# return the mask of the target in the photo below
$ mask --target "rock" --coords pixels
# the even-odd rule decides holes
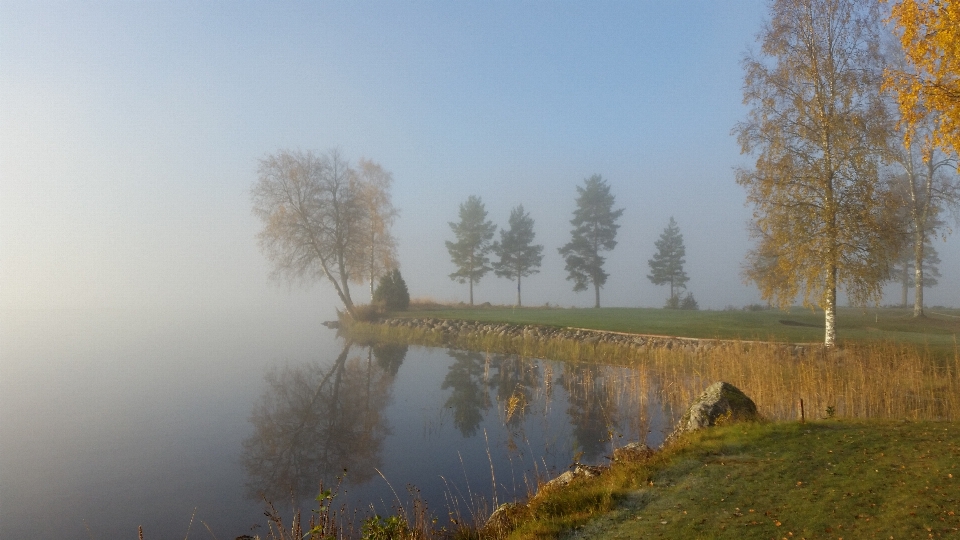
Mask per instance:
[[[667,438],[664,444],[672,441],[683,434],[719,424],[725,424],[744,421],[755,421],[759,420],[756,406],[752,400],[736,387],[726,382],[716,382],[707,388],[688,409],[681,418],[674,430]]]
[[[518,518],[528,511],[526,506],[518,503],[509,502],[500,505],[491,515],[482,527],[482,532],[495,537],[500,538],[505,537],[513,528]]]
[[[555,487],[560,487],[568,485],[574,480],[578,478],[589,478],[598,476],[604,472],[608,467],[604,466],[599,466],[585,465],[577,463],[573,466],[571,470],[567,471],[543,485],[541,489],[549,489]]]
[[[633,442],[614,450],[612,460],[614,462],[635,462],[644,461],[654,454],[654,450],[643,443],[637,442]]]

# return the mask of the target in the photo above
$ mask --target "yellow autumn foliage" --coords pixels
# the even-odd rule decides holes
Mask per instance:
[[[930,115],[935,125],[933,132],[922,142],[926,145],[939,147],[944,150],[960,153],[960,0],[901,0],[892,5],[890,21],[896,24],[900,31],[900,41],[906,57],[907,69],[887,69],[885,76],[885,87],[894,91],[901,111],[908,144],[914,126]]]

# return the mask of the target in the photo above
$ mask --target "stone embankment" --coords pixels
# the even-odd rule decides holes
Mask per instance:
[[[810,346],[805,344],[781,344],[728,340],[691,338],[636,334],[578,328],[479,322],[462,320],[423,318],[391,318],[379,322],[383,326],[435,334],[448,344],[455,345],[467,338],[478,341],[491,340],[507,343],[529,342],[540,343],[571,341],[581,346],[604,345],[640,352],[659,350],[674,350],[692,353],[704,353],[713,349],[754,344],[786,349],[793,355],[804,354]]]

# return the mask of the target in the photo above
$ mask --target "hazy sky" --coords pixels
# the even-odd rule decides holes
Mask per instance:
[[[522,203],[536,221],[537,240],[546,246],[542,272],[525,281],[524,303],[592,306],[592,292],[573,294],[556,249],[567,241],[577,185],[594,173],[607,179],[623,212],[618,246],[608,257],[609,280],[600,300],[607,306],[661,306],[669,292],[646,279],[655,241],[673,215],[686,238],[688,286],[704,308],[759,301],[755,288],[741,281],[740,268],[749,243],[745,227],[750,215],[732,168],[746,162],[729,130],[742,118],[740,61],[765,17],[763,1],[629,2],[12,2],[1,0],[0,9],[0,296],[3,307],[45,308],[225,306],[251,310],[264,303],[315,302],[331,312],[336,299],[330,287],[292,288],[268,280],[269,267],[257,249],[249,194],[260,158],[279,149],[325,150],[336,147],[349,159],[371,158],[393,173],[401,269],[414,297],[466,301],[468,288],[447,278],[454,269],[444,246],[461,202],[472,194],[481,196],[493,221],[505,225],[511,208]],[[937,245],[943,260],[941,285],[927,292],[929,304],[958,305],[957,240]],[[490,274],[475,288],[476,302],[510,303],[514,298],[514,284]],[[355,297],[365,302],[367,293],[358,286]]]

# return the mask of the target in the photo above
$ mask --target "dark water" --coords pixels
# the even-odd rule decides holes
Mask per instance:
[[[344,477],[336,503],[382,513],[409,500],[408,486],[415,486],[432,512],[443,519],[452,510],[469,519],[481,501],[507,500],[524,495],[537,478],[557,476],[578,456],[583,463],[604,462],[613,445],[640,439],[657,445],[666,426],[659,404],[646,398],[645,379],[628,370],[435,348],[351,344],[318,324],[320,319],[277,314],[199,311],[193,316],[173,319],[133,312],[4,312],[0,329],[0,538],[135,538],[140,524],[147,538],[209,537],[208,527],[219,539],[263,532],[263,496],[287,510],[294,504],[310,509],[322,481],[327,487]]]

